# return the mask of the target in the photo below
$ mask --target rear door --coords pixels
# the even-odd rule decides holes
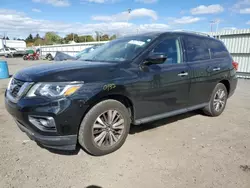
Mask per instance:
[[[214,40],[218,44],[216,40],[201,36],[196,36],[188,35],[183,38],[185,49],[185,55],[186,53],[185,59],[187,63],[190,68],[190,77],[191,81],[190,92],[190,106],[201,106],[208,102],[213,90],[218,82],[224,78],[226,72],[226,62],[224,57],[219,58],[215,58],[218,54],[215,47]]]
[[[184,45],[185,49],[185,60],[187,63],[190,69],[190,78],[191,82],[190,91],[190,101],[189,106],[196,106],[201,105],[206,102],[208,102],[209,96],[214,86],[214,81],[210,74],[207,70],[211,65],[212,61],[210,57],[209,50],[206,45],[206,43],[204,39],[204,37],[201,37],[193,35],[185,35],[183,38]]]

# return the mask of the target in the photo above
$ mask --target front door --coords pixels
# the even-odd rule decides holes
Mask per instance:
[[[178,37],[171,36],[166,38],[157,44],[149,53],[163,53],[167,56],[167,60],[162,64],[150,65],[141,70],[140,77],[140,81],[137,86],[140,88],[139,92],[139,96],[135,102],[136,108],[138,109],[136,112],[136,119],[139,119],[156,115],[164,114],[165,113],[179,110],[184,109],[188,106],[189,94],[190,81],[189,80],[189,70],[187,64],[183,63],[181,43]]]

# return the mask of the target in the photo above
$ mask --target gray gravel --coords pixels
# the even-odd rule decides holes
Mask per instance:
[[[81,188],[94,185],[104,188],[114,187],[117,188],[127,188],[131,187],[140,188],[228,188],[250,188],[250,118],[249,114],[250,110],[250,81],[246,80],[240,80],[235,95],[228,102],[226,110],[220,117],[214,118],[207,117],[195,112],[174,117],[137,127],[132,127],[131,132],[122,148],[112,154],[102,157],[93,157],[80,150],[75,154],[70,155],[53,153],[41,148],[18,129],[10,115],[6,111],[4,105],[4,91],[9,79],[4,80],[0,80],[0,94],[2,99],[0,103],[0,183],[1,188],[13,187],[18,188],[50,187]],[[11,74],[27,66],[43,63],[41,61],[25,62],[19,59],[8,59]]]

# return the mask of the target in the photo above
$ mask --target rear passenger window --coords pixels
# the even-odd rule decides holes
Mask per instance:
[[[227,50],[222,43],[222,42],[214,40],[207,40],[208,49],[209,47],[210,49],[212,59],[217,58],[222,58],[227,56],[228,55],[228,51]]]
[[[207,47],[204,39],[199,37],[187,36],[185,36],[184,39],[185,48],[188,61],[190,62],[194,61],[205,60],[210,59],[209,51]]]

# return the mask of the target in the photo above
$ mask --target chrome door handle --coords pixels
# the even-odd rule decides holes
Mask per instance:
[[[182,72],[184,73],[180,73],[177,75],[181,77],[188,76],[188,72]]]
[[[213,71],[218,71],[222,69],[218,67],[219,68],[213,68]]]

